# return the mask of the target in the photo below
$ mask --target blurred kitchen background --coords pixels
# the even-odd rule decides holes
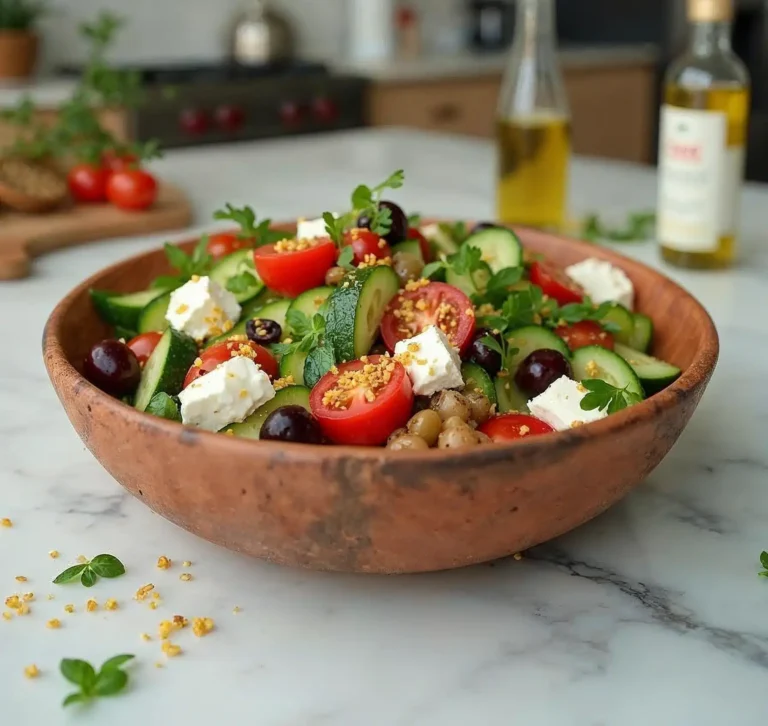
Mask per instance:
[[[261,1],[241,0],[51,0],[49,13],[38,23],[42,42],[34,80],[0,86],[0,108],[17,102],[21,94],[29,93],[39,107],[52,114],[84,59],[85,50],[76,28],[105,9],[122,15],[128,21],[109,57],[114,64],[139,69],[153,101],[132,113],[112,113],[108,124],[130,138],[159,138],[165,148],[290,135],[362,126],[394,125],[491,138],[501,79],[514,29],[514,0],[269,0],[267,16],[261,15]],[[687,32],[684,0],[560,0],[557,4],[561,62],[573,117],[574,153],[654,164],[656,154],[659,99],[663,70],[684,45]],[[734,48],[749,67],[754,87],[748,178],[768,181],[768,2],[739,0],[734,35]],[[0,144],[16,132],[0,124]]]

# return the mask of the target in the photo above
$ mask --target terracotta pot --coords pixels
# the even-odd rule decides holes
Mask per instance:
[[[709,315],[692,296],[661,274],[603,248],[532,231],[519,230],[524,245],[563,266],[593,256],[621,265],[636,286],[638,307],[653,318],[656,328],[654,352],[684,369],[682,377],[669,388],[638,405],[593,424],[565,432],[463,451],[393,452],[385,449],[298,445],[247,441],[201,431],[142,414],[97,390],[78,372],[88,347],[108,334],[89,301],[89,287],[129,291],[144,289],[152,278],[168,271],[162,250],[132,258],[98,273],[77,287],[54,310],[44,332],[44,355],[48,373],[72,423],[89,450],[125,488],[163,516],[198,535],[231,549],[278,563],[325,570],[389,573],[417,572],[453,568],[507,556],[567,532],[603,512],[643,480],[668,453],[695,410],[714,369],[718,354],[718,337]]]
[[[22,79],[31,76],[34,70],[37,60],[39,40],[36,33],[29,31],[0,30],[0,79]]]

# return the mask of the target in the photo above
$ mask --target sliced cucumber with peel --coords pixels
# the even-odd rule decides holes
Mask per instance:
[[[462,365],[461,371],[464,382],[464,392],[470,392],[480,390],[489,399],[492,404],[498,404],[495,386],[490,376],[484,368],[474,363],[467,362]]]
[[[228,255],[215,263],[210,272],[210,279],[218,283],[222,288],[227,289],[227,284],[230,279],[245,271],[249,272],[254,277],[254,281],[246,290],[234,294],[237,300],[241,304],[250,300],[255,297],[264,289],[264,285],[259,278],[253,264],[253,249],[242,249]]]
[[[618,328],[614,331],[611,331],[616,341],[626,344],[628,344],[632,338],[634,330],[634,317],[632,313],[620,304],[614,302],[608,314],[603,318],[601,322],[609,322],[614,324]]]
[[[503,228],[491,228],[474,233],[463,243],[481,251],[483,261],[487,263],[494,274],[505,268],[515,268],[523,265],[523,247],[517,235],[509,229]]]
[[[622,389],[626,388],[628,392],[636,394],[642,398],[646,398],[640,380],[631,366],[618,354],[605,348],[597,346],[588,346],[579,349],[573,353],[572,365],[574,377],[577,381],[592,379],[598,379],[603,380],[615,387]]]
[[[233,432],[234,436],[251,439],[258,440],[264,422],[270,414],[279,408],[290,405],[298,405],[310,412],[310,406],[309,402],[310,390],[303,386],[289,386],[277,392],[274,398],[267,402],[242,422],[227,426],[224,430]]]
[[[486,290],[493,273],[487,263],[482,263],[479,267],[471,273],[467,273],[463,275],[456,273],[452,268],[448,268],[446,272],[446,283],[458,288],[468,296],[478,292],[483,292]]]
[[[304,368],[308,353],[296,350],[282,357],[279,364],[279,372],[281,378],[292,377],[294,384],[299,385],[305,385],[304,380]]]
[[[324,310],[327,300],[336,288],[328,286],[311,289],[301,294],[292,301],[288,309],[288,313],[292,312],[298,312],[305,315],[310,321],[316,313],[320,313]]]
[[[510,357],[509,364],[509,372],[512,377],[522,361],[529,355],[537,350],[546,349],[555,350],[563,354],[568,360],[571,356],[571,351],[562,339],[550,330],[539,326],[526,326],[512,331],[508,334],[507,339],[510,347],[518,349],[517,353]]]
[[[639,379],[647,395],[652,395],[662,390],[679,378],[681,370],[675,366],[623,345],[616,342],[615,352],[629,364]]]
[[[513,412],[528,413],[528,399],[518,388],[512,376],[506,376],[498,375],[494,382],[497,400],[498,412],[501,414]]]
[[[91,289],[90,293],[91,299],[97,312],[105,323],[131,330],[138,330],[140,315],[147,305],[160,296],[166,294],[166,289],[158,289],[126,294],[114,293]]]
[[[194,339],[169,327],[163,335],[143,369],[140,383],[135,396],[134,404],[135,408],[141,411],[145,411],[155,394],[164,393],[173,396],[180,392],[187,373],[198,355],[198,349]]]
[[[633,332],[630,341],[626,344],[633,349],[644,353],[648,351],[651,345],[654,327],[652,319],[644,314],[635,313],[633,317]]]
[[[345,279],[350,285],[338,287],[328,299],[326,315],[326,339],[340,362],[355,360],[368,353],[378,334],[381,321],[387,306],[399,291],[400,282],[396,273],[389,266],[376,266],[355,271]]]
[[[138,322],[138,333],[157,332],[162,332],[169,327],[169,323],[166,318],[172,293],[168,292],[151,301],[141,312]]]

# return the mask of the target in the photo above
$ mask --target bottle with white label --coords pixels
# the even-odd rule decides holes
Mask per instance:
[[[670,263],[689,268],[717,268],[730,266],[735,257],[740,207],[740,194],[743,183],[750,100],[750,80],[745,66],[734,53],[731,46],[733,0],[688,0],[688,15],[693,27],[692,40],[688,51],[670,67],[665,82],[665,98],[661,113],[659,164],[659,194],[657,232],[663,258]]]

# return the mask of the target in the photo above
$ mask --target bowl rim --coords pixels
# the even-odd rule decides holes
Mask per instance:
[[[675,407],[705,384],[712,375],[719,356],[719,337],[712,318],[702,304],[682,286],[662,273],[639,261],[626,257],[611,249],[561,235],[520,227],[513,227],[524,236],[542,236],[574,247],[586,257],[596,257],[616,264],[629,273],[651,273],[673,287],[681,298],[686,298],[697,309],[704,327],[702,344],[690,364],[673,384],[642,402],[598,421],[567,431],[459,450],[431,449],[424,451],[393,451],[388,448],[267,442],[228,436],[191,427],[141,412],[100,390],[79,373],[66,357],[60,338],[62,320],[73,301],[94,286],[95,281],[127,264],[157,255],[163,248],[157,248],[139,253],[101,269],[77,285],[55,306],[46,323],[43,334],[43,353],[47,370],[55,388],[73,388],[89,403],[95,401],[112,415],[126,417],[126,421],[150,434],[179,437],[186,443],[199,442],[219,447],[222,453],[253,452],[258,445],[267,453],[289,457],[293,461],[316,461],[318,456],[327,460],[353,460],[359,462],[435,463],[445,461],[481,466],[508,459],[512,453],[517,458],[537,457],[549,451],[578,445],[587,440],[608,439],[639,422],[651,419]],[[285,222],[274,227],[295,226],[295,222]],[[194,238],[177,244],[192,245]],[[55,384],[53,373],[54,367],[58,370]]]

